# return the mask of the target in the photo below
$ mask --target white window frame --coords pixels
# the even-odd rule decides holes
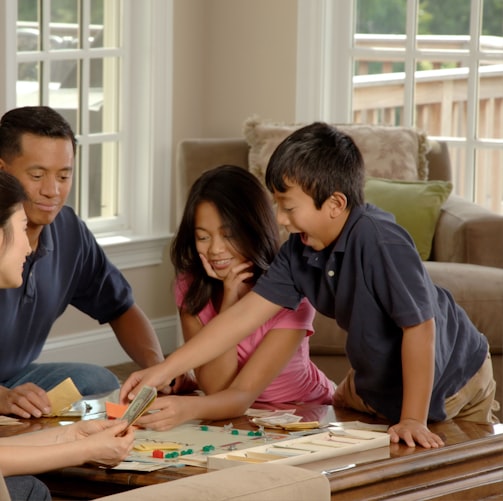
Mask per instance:
[[[121,177],[119,190],[121,203],[119,211],[123,220],[123,229],[106,233],[98,221],[88,221],[89,226],[113,262],[122,269],[162,263],[164,249],[170,236],[171,206],[169,194],[171,190],[172,128],[172,52],[173,0],[123,0],[123,38],[124,42],[123,79],[120,107],[120,133],[123,139],[120,150],[121,168],[126,175]],[[17,50],[16,26],[17,14],[17,0],[0,0],[0,64],[4,71],[4,76],[0,81],[0,110],[7,110],[16,106]]]
[[[353,57],[365,55],[365,49],[353,47],[353,28],[355,24],[355,14],[356,0],[298,0],[298,29],[296,117],[297,122],[308,122],[319,119],[334,123],[348,123],[352,121]],[[467,55],[457,58],[465,61],[465,66],[469,67],[467,123],[467,138],[440,137],[449,144],[464,148],[466,161],[463,196],[474,201],[474,179],[476,150],[503,149],[503,139],[477,138],[476,132],[477,122],[478,62],[479,58],[501,58],[501,55],[495,55],[481,50],[478,43],[481,32],[482,1],[471,0],[471,10],[475,15],[471,15],[470,30],[470,49]],[[414,116],[414,104],[415,64],[417,60],[428,59],[428,51],[416,48],[415,40],[417,33],[415,18],[419,0],[407,0],[405,72],[406,76],[404,100],[404,126],[413,126]]]

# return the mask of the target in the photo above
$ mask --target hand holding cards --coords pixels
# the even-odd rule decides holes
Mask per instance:
[[[144,386],[136,396],[131,402],[126,410],[120,419],[127,421],[129,425],[132,425],[140,416],[144,414],[155,399],[157,395],[157,389],[152,387]]]

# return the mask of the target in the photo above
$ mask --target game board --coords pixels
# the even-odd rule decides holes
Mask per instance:
[[[158,431],[140,430],[136,431],[135,447],[147,445],[148,450],[143,451],[133,450],[127,460],[132,461],[149,462],[180,463],[196,466],[207,466],[207,459],[210,455],[233,451],[276,442],[290,438],[287,434],[274,431],[260,429],[255,431],[235,429],[231,423],[223,427],[219,426],[207,426],[191,423],[186,423],[167,431]],[[160,458],[151,457],[156,447],[165,451],[165,458]],[[172,456],[173,452],[179,453]]]

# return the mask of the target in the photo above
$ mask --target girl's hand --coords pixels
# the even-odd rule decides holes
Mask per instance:
[[[391,438],[391,442],[398,443],[401,439],[410,447],[415,447],[416,443],[427,449],[440,447],[444,445],[443,440],[437,435],[433,433],[422,423],[414,419],[402,419],[399,423],[389,428],[388,432]]]
[[[252,272],[253,263],[249,261],[240,264],[230,269],[224,279],[218,276],[204,255],[199,254],[204,268],[207,274],[212,278],[223,281],[224,295],[220,311],[222,311],[236,302],[250,290],[251,286],[246,281],[253,278],[253,270]]]
[[[153,405],[148,409],[156,412],[150,412],[142,416],[136,423],[140,427],[158,431],[168,430],[195,417],[191,413],[191,404],[195,402],[194,399],[202,397],[190,396],[166,396],[157,398]]]

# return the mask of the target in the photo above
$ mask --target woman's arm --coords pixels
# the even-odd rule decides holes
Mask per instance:
[[[134,439],[134,433],[132,427],[128,428],[123,436],[122,434],[127,426],[126,422],[106,422],[64,430],[65,427],[50,429],[0,440],[0,469],[4,476],[31,474],[36,474],[64,467],[78,465],[92,461],[108,465],[115,465],[127,456],[133,445]]]
[[[306,330],[284,329],[270,330],[228,388],[213,394],[200,397],[180,396],[159,397],[151,408],[161,410],[143,417],[138,421],[138,425],[157,430],[165,430],[192,419],[224,419],[242,415],[263,391],[281,372],[296,352],[306,335]],[[292,386],[296,384],[295,380],[291,382]]]
[[[212,360],[201,366],[194,369],[198,385],[206,394],[211,394],[224,389],[228,387],[234,379],[238,371],[237,347],[235,346]],[[198,317],[180,311],[180,317],[183,334],[185,342],[196,336],[202,327],[201,322]]]

